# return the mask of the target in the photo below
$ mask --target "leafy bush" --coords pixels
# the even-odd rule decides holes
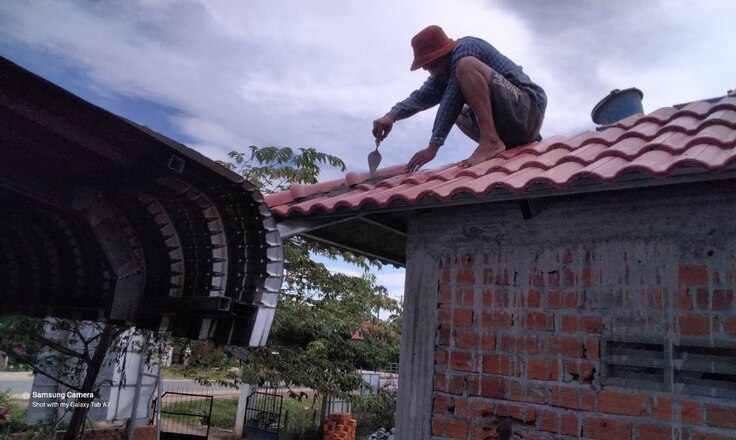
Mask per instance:
[[[25,408],[11,401],[12,393],[10,389],[6,389],[8,390],[0,392],[0,421],[0,435],[6,434],[8,432],[17,432],[23,430],[25,427]]]
[[[358,436],[367,436],[381,428],[389,430],[395,426],[396,398],[396,390],[388,385],[379,389],[377,393],[353,398],[353,415],[358,423]]]
[[[315,397],[313,398],[290,398],[284,399],[282,410],[284,423],[280,433],[280,438],[286,440],[318,440],[322,439],[322,430],[320,424],[320,419],[321,397]]]

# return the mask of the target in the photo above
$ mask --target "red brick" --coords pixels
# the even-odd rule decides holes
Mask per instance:
[[[435,359],[435,364],[440,365],[445,365],[447,362],[448,358],[447,351],[445,350],[438,349],[436,350]]]
[[[586,351],[585,356],[588,359],[592,361],[596,361],[600,359],[600,340],[597,338],[587,338],[584,342],[584,346]]]
[[[681,310],[693,310],[693,303],[692,292],[687,288],[680,288],[678,292],[678,308]]]
[[[443,259],[441,267],[441,277],[440,275],[441,283],[442,285],[446,285],[450,284],[451,279],[451,266],[449,262],[449,259]]]
[[[468,388],[468,394],[472,396],[478,396],[502,399],[505,397],[506,391],[506,382],[501,379],[475,376],[469,379]]]
[[[445,286],[444,286],[439,289],[438,298],[438,303],[441,304],[450,304],[454,301],[453,300],[452,288]]]
[[[731,407],[715,405],[706,405],[707,425],[719,428],[736,429],[736,407]]]
[[[548,272],[547,285],[549,287],[559,287],[560,285],[561,277],[559,272],[557,271],[553,271],[549,273]]]
[[[562,315],[561,320],[561,328],[562,332],[567,333],[576,333],[578,330],[578,325],[579,321],[577,315]]]
[[[596,397],[595,393],[586,387],[585,388],[577,387],[552,386],[550,392],[550,405],[587,411],[594,411],[595,407]]]
[[[509,292],[505,287],[501,289],[497,288],[495,289],[485,289],[483,292],[483,305],[487,308],[505,307],[509,307],[510,303]]]
[[[680,265],[679,270],[678,279],[681,284],[697,285],[698,284],[707,284],[709,277],[708,268],[703,265]]]
[[[734,305],[733,296],[733,291],[721,289],[716,289],[713,291],[712,302],[712,310],[716,311],[727,310],[732,310]]]
[[[574,272],[570,269],[564,269],[563,272],[563,284],[566,286],[573,286],[576,284],[575,281],[575,272]]]
[[[506,352],[526,354],[538,354],[538,338],[534,335],[501,335],[500,340],[499,349]]]
[[[571,358],[583,358],[583,345],[580,339],[573,337],[569,337],[551,336],[548,341],[547,354],[555,356],[562,355],[560,356]]]
[[[500,311],[493,311],[489,312],[483,312],[481,318],[482,322],[481,323],[484,328],[493,328],[506,329],[511,328],[512,324],[512,318],[511,314],[506,312]]]
[[[553,292],[548,292],[547,297],[547,299],[548,309],[553,310],[555,310],[561,308],[562,302],[562,297],[560,293],[555,291]]]
[[[709,305],[709,290],[706,288],[697,288],[695,298],[696,296],[696,303],[698,308],[702,310],[708,310],[710,306]]]
[[[496,337],[495,333],[489,332],[483,332],[480,336],[480,348],[483,350],[494,350],[496,347]]]
[[[447,386],[449,378],[447,373],[435,373],[433,385],[433,389],[437,391],[447,391]]]
[[[502,286],[507,286],[511,285],[511,278],[508,269],[503,269],[503,271],[499,271],[496,275],[495,284]]]
[[[592,383],[595,376],[596,370],[595,365],[589,362],[581,361],[576,361],[565,361],[563,367],[563,373],[571,375],[578,378],[577,379],[581,384]]]
[[[463,439],[467,439],[469,431],[469,427],[466,421],[444,418],[445,417],[434,416],[432,420],[433,432],[434,435],[443,436],[448,438]]]
[[[710,336],[710,318],[709,316],[693,314],[681,315],[679,319],[680,334],[686,336]]]
[[[580,429],[578,417],[576,413],[563,412],[556,410],[541,410],[538,415],[539,423],[539,430],[574,437],[580,437]]]
[[[512,381],[507,384],[507,399],[515,401],[526,402],[540,404],[546,404],[548,399],[547,396],[547,390],[545,386],[534,385],[526,382],[522,382]]]
[[[465,284],[474,284],[474,272],[473,267],[464,267],[457,270],[456,283],[460,285]]]
[[[434,380],[434,389],[439,391],[457,395],[462,395],[465,388],[465,380],[464,376],[455,374],[445,373],[436,373]]]
[[[469,409],[468,417],[475,420],[493,419],[495,415],[495,409],[494,404],[486,399],[470,399],[469,404],[470,408]]]
[[[548,359],[528,359],[526,362],[526,378],[553,381],[560,381],[560,371],[559,362],[555,359]]]
[[[455,407],[455,399],[452,397],[440,394],[435,397],[433,402],[434,406],[433,413],[436,414],[442,414],[447,413],[451,414],[454,413]]]
[[[505,402],[500,402],[496,404],[496,414],[500,417],[511,417],[526,423],[535,421],[537,416],[535,408],[528,406]]]
[[[545,278],[544,273],[537,269],[535,270],[530,272],[529,277],[530,284],[535,287],[543,287],[545,284]]]
[[[469,418],[471,415],[470,408],[470,404],[468,400],[464,398],[460,398],[455,401],[455,408],[453,413],[456,417],[463,418]]]
[[[454,309],[453,312],[452,324],[459,326],[471,326],[473,322],[473,309]]]
[[[697,440],[734,440],[734,436],[729,434],[719,434],[706,432],[702,432],[698,431],[693,428],[683,429],[682,439]]]
[[[655,419],[664,420],[672,420],[672,399],[665,397],[652,397],[652,414]]]
[[[486,285],[490,284],[493,282],[494,278],[493,272],[493,268],[484,268],[483,271],[483,284]]]
[[[585,292],[565,292],[562,297],[562,308],[569,309],[577,309],[585,306]]]
[[[451,305],[446,305],[442,304],[444,305],[440,305],[438,312],[438,323],[441,325],[448,325],[452,323],[452,311]]]
[[[476,340],[477,338],[473,330],[458,330],[456,338],[456,346],[460,348],[474,348],[476,345]]]
[[[594,439],[613,440],[628,440],[632,439],[631,424],[626,422],[616,420],[597,417],[585,417],[583,424],[583,436]]]
[[[449,346],[451,338],[452,333],[452,329],[450,325],[446,324],[441,324],[438,329],[438,346]]]
[[[700,425],[704,423],[704,415],[702,407],[698,402],[685,400],[681,402],[680,407],[680,416],[683,423],[690,424]]]
[[[536,290],[531,290],[527,292],[526,298],[526,302],[525,306],[529,308],[537,308],[541,307],[541,295],[540,291]]]
[[[725,327],[726,333],[732,336],[736,336],[736,316],[731,316],[726,319],[725,323]]]
[[[473,358],[472,353],[468,352],[458,351],[452,351],[450,354],[450,366],[451,370],[465,372],[469,372],[474,371],[474,362]]]
[[[488,374],[497,374],[509,376],[513,374],[513,360],[510,356],[495,354],[491,355],[483,355],[483,373]]]
[[[639,425],[634,427],[636,434],[636,438],[639,440],[672,440],[672,426],[652,425]]]
[[[596,315],[589,315],[580,317],[579,322],[579,331],[587,333],[601,333],[603,326],[601,317]]]
[[[526,330],[545,330],[549,331],[553,330],[554,322],[554,317],[553,315],[540,312],[530,312],[526,314]]]
[[[642,416],[647,415],[649,402],[649,395],[630,392],[623,392],[608,390],[601,390],[598,394],[599,411],[605,413],[634,416]]]
[[[601,285],[602,281],[602,274],[601,269],[596,268],[584,267],[581,271],[581,285],[588,287],[593,286],[597,286]]]

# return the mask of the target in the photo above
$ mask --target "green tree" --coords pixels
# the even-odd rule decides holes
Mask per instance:
[[[68,390],[85,394],[76,401],[81,404],[73,408],[64,439],[77,439],[81,434],[89,408],[89,403],[93,401],[103,383],[98,381],[98,373],[106,361],[113,362],[122,368],[126,353],[131,350],[142,353],[147,363],[151,361],[151,356],[160,356],[157,350],[160,346],[162,335],[155,332],[137,329],[133,332],[128,332],[130,327],[87,321],[79,321],[49,317],[44,319],[21,316],[5,316],[0,319],[0,350],[6,351],[16,362],[23,363],[30,367],[34,373],[49,377]],[[51,420],[52,430],[60,420]]]
[[[378,309],[397,315],[401,312],[399,304],[388,296],[385,289],[376,285],[376,278],[369,271],[382,268],[380,263],[351,253],[342,251],[296,236],[284,240],[284,255],[285,277],[275,318],[266,347],[243,349],[244,357],[242,368],[243,380],[249,383],[282,382],[295,386],[309,387],[324,394],[345,396],[364,384],[358,369],[375,369],[398,360],[399,320],[383,321],[374,316]],[[231,162],[223,164],[242,175],[266,194],[285,190],[292,184],[313,184],[317,182],[322,166],[328,165],[344,171],[345,165],[339,158],[308,148],[298,149],[272,147],[260,148],[252,146],[247,153],[230,152]],[[364,272],[359,276],[331,272],[320,260],[345,260]],[[361,339],[351,338],[357,331]]]

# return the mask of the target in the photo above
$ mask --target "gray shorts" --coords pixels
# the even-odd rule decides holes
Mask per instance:
[[[493,70],[489,86],[494,122],[499,136],[508,148],[530,143],[541,139],[539,134],[543,119],[544,113],[528,91],[518,87]],[[480,134],[475,116],[471,109],[466,105],[458,119],[457,123],[466,134],[477,141]]]

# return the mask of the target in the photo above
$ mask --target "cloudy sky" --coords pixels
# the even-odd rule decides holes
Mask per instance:
[[[470,35],[486,39],[521,66],[530,77],[547,91],[549,102],[542,135],[571,134],[593,128],[589,112],[610,90],[637,87],[643,91],[645,112],[665,106],[722,95],[736,87],[736,0],[459,0],[393,0],[236,0],[77,1],[1,0],[0,5],[0,54],[41,76],[102,107],[178,140],[214,159],[223,159],[230,150],[245,151],[248,145],[310,147],[342,157],[350,170],[367,171],[366,155],[373,148],[372,121],[421,84],[427,74],[421,71],[410,72],[412,36],[429,24],[440,24],[452,38]],[[404,163],[429,140],[434,109],[398,123],[381,147],[384,166]],[[430,166],[439,166],[465,158],[476,147],[455,130]],[[326,169],[322,180],[337,178],[340,173]]]

